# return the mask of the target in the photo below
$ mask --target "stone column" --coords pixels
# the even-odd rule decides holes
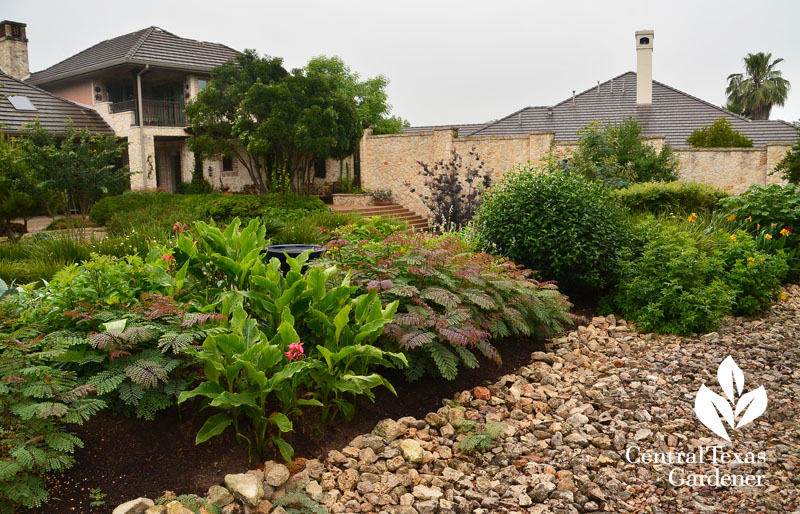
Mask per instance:
[[[436,128],[433,132],[433,161],[444,160],[449,160],[453,146],[453,140],[457,133],[455,128],[448,127],[446,128]]]
[[[555,132],[531,132],[529,135],[529,160],[532,165],[537,163],[550,152],[553,147]]]

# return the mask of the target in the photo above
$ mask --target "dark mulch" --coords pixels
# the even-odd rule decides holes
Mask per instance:
[[[204,494],[211,485],[221,483],[225,474],[242,472],[261,463],[255,460],[248,464],[247,448],[236,444],[230,430],[225,434],[199,446],[194,445],[195,435],[208,414],[203,413],[193,418],[185,409],[181,423],[175,408],[163,412],[151,422],[106,414],[98,415],[82,427],[75,427],[75,433],[85,442],[85,447],[77,452],[75,466],[63,474],[49,477],[50,502],[33,513],[106,513],[122,502],[141,496],[156,498],[166,490],[181,494]],[[528,363],[531,352],[543,349],[542,343],[524,340],[507,340],[500,346],[504,364],[500,367],[484,361],[479,369],[461,372],[455,381],[426,378],[410,384],[405,382],[399,372],[390,372],[385,375],[397,389],[397,398],[384,389],[376,390],[376,403],[362,402],[353,421],[346,423],[337,421],[333,427],[323,426],[312,430],[313,420],[306,422],[305,433],[293,433],[288,439],[295,449],[296,457],[315,458],[325,457],[328,451],[346,446],[355,436],[370,431],[378,420],[408,416],[421,417],[439,407],[442,399],[452,397],[455,393],[491,381]],[[107,494],[105,506],[93,508],[89,506],[89,491],[94,487]]]

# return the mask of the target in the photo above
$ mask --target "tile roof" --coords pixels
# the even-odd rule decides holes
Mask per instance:
[[[686,138],[695,130],[712,123],[721,117],[727,118],[735,129],[743,133],[753,140],[755,146],[761,146],[769,142],[795,142],[799,136],[790,124],[779,120],[749,120],[698,98],[653,80],[653,103],[649,106],[636,106],[636,72],[628,72],[592,88],[576,95],[574,103],[571,97],[551,107],[543,106],[527,107],[469,133],[459,131],[459,137],[515,135],[541,131],[554,132],[556,141],[577,142],[579,130],[595,120],[617,122],[629,117],[636,117],[642,126],[644,137],[664,136],[667,143],[676,148],[687,147]]]
[[[61,98],[41,89],[4,74],[0,72],[0,132],[15,134],[26,132],[26,125],[32,125],[37,119],[48,132],[58,133],[63,131],[71,121],[75,128],[86,128],[95,133],[106,134],[114,134],[113,130],[96,111]],[[30,99],[36,110],[19,110],[14,107],[7,97],[13,95],[24,96]]]
[[[33,73],[26,81],[35,84],[43,84],[93,71],[123,64],[147,64],[157,66],[210,72],[213,67],[236,57],[237,51],[224,45],[182,38],[155,26],[114,38],[101,42],[44,70]]]

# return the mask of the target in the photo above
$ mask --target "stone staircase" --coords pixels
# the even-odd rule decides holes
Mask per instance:
[[[428,220],[416,214],[403,206],[394,204],[383,206],[376,206],[372,205],[366,206],[331,206],[332,210],[343,212],[358,212],[367,217],[378,216],[387,217],[405,221],[415,230],[429,230]]]

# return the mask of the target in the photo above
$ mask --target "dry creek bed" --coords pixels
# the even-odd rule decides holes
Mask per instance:
[[[798,415],[800,392],[800,287],[788,286],[772,311],[757,319],[728,318],[716,333],[689,338],[638,333],[633,326],[612,316],[592,318],[592,322],[548,343],[547,352],[533,352],[530,364],[490,384],[464,391],[442,401],[442,407],[419,420],[411,417],[380,421],[371,432],[357,437],[346,447],[329,452],[326,459],[295,462],[292,469],[271,461],[256,470],[225,476],[225,483],[211,488],[206,495],[226,514],[304,512],[364,512],[397,514],[650,512],[655,513],[744,513],[773,512],[800,513],[800,441]],[[731,442],[722,439],[701,424],[694,412],[695,395],[703,384],[722,395],[716,369],[730,355],[744,372],[744,393],[764,385],[768,399],[767,411],[751,423],[730,432]],[[462,417],[480,424],[502,423],[502,433],[487,452],[459,452],[457,443],[469,435],[455,429]],[[116,507],[113,514],[189,514],[178,502],[159,506],[144,497]],[[708,476],[754,477],[749,484],[709,485]],[[681,454],[680,462],[652,462],[656,455]],[[701,453],[706,457],[701,464],[687,455]]]

